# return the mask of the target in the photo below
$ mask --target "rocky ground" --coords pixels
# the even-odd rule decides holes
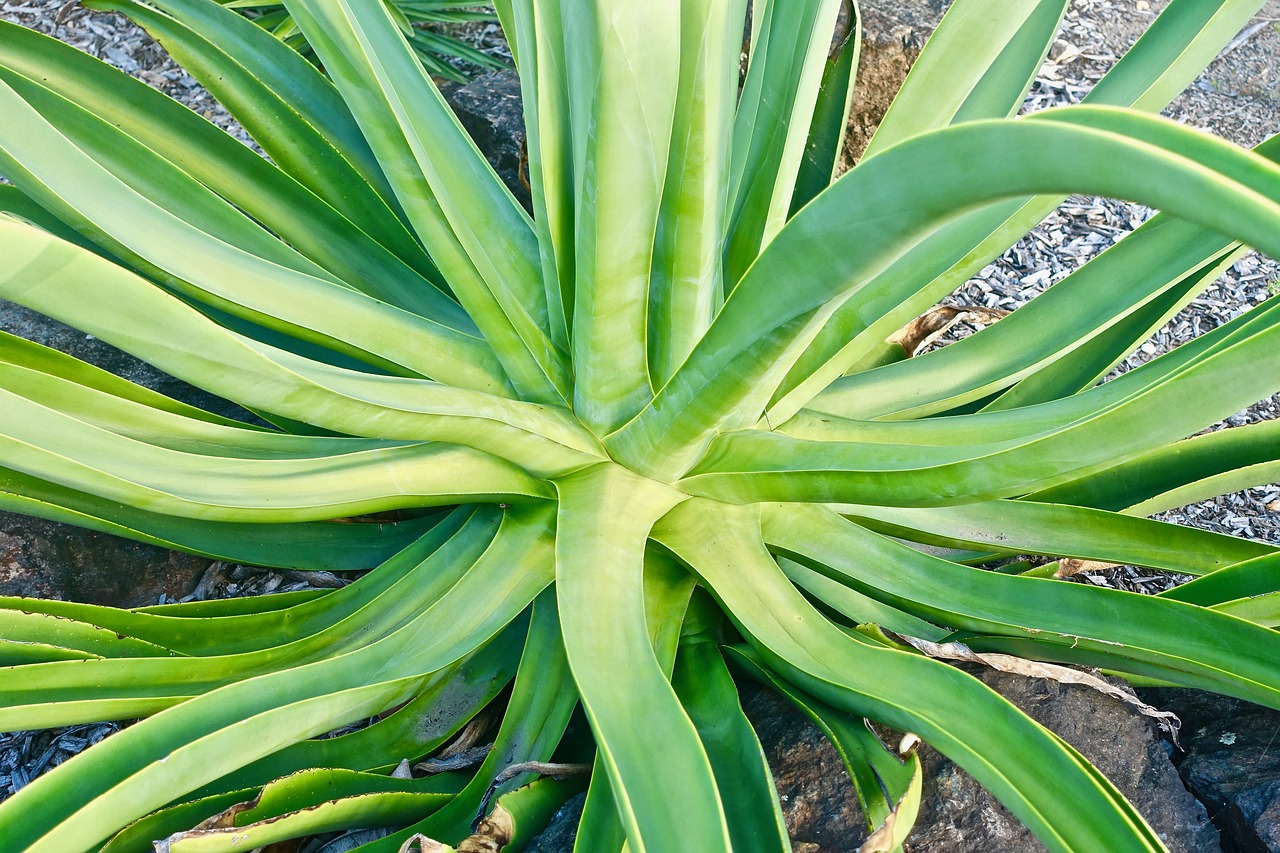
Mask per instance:
[[[1175,851],[1280,850],[1280,715],[1183,691],[1158,693],[1158,703],[1183,716],[1182,752],[1153,736],[1149,723],[1125,705],[1084,688],[987,674],[982,677],[1088,754],[1133,798]],[[343,578],[266,572],[199,561],[101,535],[0,513],[0,594],[38,594],[122,605],[343,583]],[[856,849],[861,842],[860,818],[835,754],[816,731],[763,693],[748,702],[775,764],[797,853],[831,853]],[[1056,282],[1152,215],[1145,208],[1093,198],[1072,198],[1038,229],[949,300],[955,305],[1011,309]],[[1280,0],[1272,0],[1208,70],[1167,112],[1172,118],[1219,133],[1247,146],[1280,128]],[[243,134],[225,112],[140,31],[118,16],[91,12],[62,0],[0,0],[0,17],[55,35],[160,88],[244,140]],[[1073,0],[1062,34],[1026,102],[1027,111],[1077,101],[1166,4],[1166,0]],[[930,790],[912,848],[917,851],[1029,851],[1043,848],[955,766],[928,752]],[[864,89],[851,124],[855,150],[946,5],[945,0],[865,0]],[[1122,371],[1248,310],[1280,289],[1280,264],[1250,255],[1174,319]],[[52,732],[0,735],[0,797],[114,730],[112,726],[85,726]],[[1169,513],[1164,517],[1201,527],[1280,543],[1280,487],[1271,485]],[[48,342],[193,402],[212,402],[71,329],[49,324],[15,306],[0,305],[0,326]],[[518,161],[518,112],[512,112],[510,76],[468,86],[453,96],[473,134],[489,136],[488,147]],[[1153,592],[1171,581],[1128,567],[1083,575],[1083,581]],[[1280,417],[1280,401],[1270,397],[1218,426]],[[493,51],[503,49],[491,28],[479,27],[475,38]],[[537,850],[566,850],[548,837]],[[952,337],[973,331],[962,324]]]

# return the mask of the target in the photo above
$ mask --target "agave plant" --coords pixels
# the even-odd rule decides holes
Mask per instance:
[[[781,851],[789,848],[774,787],[735,684],[761,680],[799,705],[838,745],[875,832],[866,849],[898,849],[920,796],[917,759],[883,747],[867,720],[919,736],[974,774],[1054,851],[1159,851],[1157,833],[1081,754],[937,654],[1000,654],[1104,669],[1140,681],[1199,687],[1280,709],[1279,560],[1273,547],[1145,519],[1158,510],[1276,478],[1275,423],[1186,437],[1276,390],[1277,303],[1268,303],[1114,381],[1098,380],[1251,244],[1280,256],[1280,174],[1274,141],[1254,153],[1148,115],[1178,93],[1258,9],[1260,0],[1174,0],[1082,105],[1013,119],[1064,14],[1066,0],[956,0],[856,168],[833,180],[860,38],[836,39],[838,0],[504,0],[497,6],[522,78],[533,211],[522,210],[457,123],[385,5],[354,0],[285,0],[333,82],[269,34],[211,0],[84,0],[132,16],[212,89],[270,156],[264,159],[159,94],[58,43],[11,25],[0,28],[0,198],[0,295],[79,328],[261,416],[256,426],[193,408],[16,337],[0,337],[2,506],[245,564],[370,572],[342,590],[120,610],[58,601],[0,600],[0,725],[13,729],[144,718],[32,783],[0,806],[0,837],[10,851],[238,850],[346,826],[400,827],[361,852],[461,843],[482,814],[484,843],[518,849],[561,801],[586,786],[578,851]],[[1030,304],[968,339],[911,360],[886,339],[1011,245],[1072,190],[1133,199],[1166,211]],[[1127,562],[1200,577],[1154,597],[982,567],[1010,553]],[[479,765],[438,759],[457,740],[493,744]],[[438,775],[391,772],[426,758]],[[560,771],[594,761],[589,778]]]
[[[505,67],[500,60],[439,29],[442,25],[495,20],[492,10],[456,0],[385,0],[390,14],[395,18],[406,38],[429,73],[444,79],[462,83],[468,80],[468,74],[449,60],[457,60],[476,69],[495,69]],[[218,0],[222,5],[242,11],[256,23],[311,59],[315,58],[314,51],[281,0]]]

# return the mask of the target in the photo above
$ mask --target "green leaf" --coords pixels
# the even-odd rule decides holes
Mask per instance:
[[[1196,436],[1125,460],[1120,464],[1078,480],[1073,480],[1035,495],[1036,500],[1063,501],[1140,515],[1148,515],[1252,486],[1267,484],[1276,481],[1277,469],[1274,451],[1279,424],[1272,420]]]
[[[214,392],[254,408],[270,410],[340,432],[414,439],[427,436],[432,424],[463,426],[451,413],[471,412],[465,428],[435,434],[440,439],[470,443],[480,436],[510,432],[510,423],[524,421],[534,433],[549,431],[551,442],[524,459],[540,459],[564,470],[599,458],[599,450],[563,455],[566,443],[581,450],[597,446],[593,439],[561,410],[406,378],[382,378],[315,362],[221,328],[198,312],[132,274],[32,228],[0,219],[0,240],[13,251],[13,266],[0,284],[1,294],[118,345],[181,378],[187,378]],[[477,367],[461,353],[441,354],[465,371]],[[91,297],[96,288],[111,288],[109,302]],[[167,332],[161,339],[151,333],[157,327]],[[509,446],[507,441],[490,444],[492,449]]]
[[[860,297],[861,289],[946,219],[1001,198],[1070,189],[1131,197],[1161,205],[1209,229],[1232,232],[1264,249],[1280,228],[1280,206],[1254,187],[1280,195],[1280,171],[1271,162],[1156,119],[1091,108],[1057,109],[1058,121],[970,122],[908,140],[850,172],[794,218],[755,263],[688,360],[645,411],[607,441],[615,457],[663,474],[687,470],[716,429],[747,426],[760,416],[788,368],[842,303]],[[1128,128],[1173,142],[1196,157],[1208,157],[1207,165],[1169,149],[1161,151],[1110,132],[1084,126],[1096,118],[1099,124]],[[904,189],[902,174],[927,174],[929,180]],[[850,209],[864,211],[865,218],[848,214]]]
[[[734,290],[750,265],[782,227],[792,206],[792,197],[819,96],[824,69],[842,0],[764,0],[753,5],[750,53],[735,121],[731,162],[724,279],[726,294]]]
[[[849,774],[870,832],[874,831],[888,819],[896,803],[907,794],[919,770],[919,758],[914,754],[905,762],[891,752],[870,729],[864,719],[839,711],[808,695],[769,670],[761,657],[747,645],[728,647],[724,652],[732,665],[783,696],[793,704],[819,728],[836,749]]]
[[[0,607],[54,616],[71,626],[82,624],[164,645],[183,654],[206,657],[285,646],[292,641],[312,636],[365,608],[384,594],[387,602],[403,596],[405,590],[421,585],[423,575],[442,574],[442,564],[476,558],[498,529],[499,513],[491,508],[458,508],[373,572],[340,589],[313,600],[277,608],[277,597],[261,598],[258,607],[239,614],[202,614],[198,617],[178,615],[163,607],[144,612],[71,602],[0,598]],[[398,594],[389,593],[398,586]]]
[[[423,757],[441,748],[488,705],[512,682],[527,630],[527,620],[516,619],[479,650],[434,673],[418,695],[393,712],[356,731],[334,737],[302,741],[245,766],[201,789],[196,795],[243,786],[259,786],[287,774],[312,767],[340,767],[355,770],[390,770],[406,757]],[[459,791],[467,781],[454,775],[451,780]]]
[[[696,729],[682,708],[654,653],[644,618],[642,547],[652,523],[680,498],[670,490],[611,465],[591,468],[556,483],[561,496],[557,540],[557,593],[567,656],[601,754],[632,851],[694,849],[701,851],[730,850],[731,843],[714,775]],[[637,719],[646,721],[643,736],[633,725]],[[668,783],[673,776],[682,780],[678,789]]]
[[[1204,3],[1197,0],[1172,0],[1134,44],[1086,97],[1087,103],[1128,106],[1153,112],[1162,108],[1185,89],[1192,81],[1247,24],[1263,5],[1257,0],[1221,0],[1215,3]]]
[[[439,506],[464,502],[516,502],[552,496],[548,487],[507,462],[467,448],[435,443],[352,450],[345,453],[318,452],[289,458],[260,458],[232,453],[216,456],[173,450],[96,427],[1,390],[0,447],[12,469],[52,482],[75,485],[95,495],[182,517],[238,522],[283,521],[316,521],[417,506]],[[63,447],[76,447],[75,457],[64,455]]]
[[[391,523],[309,523],[264,525],[239,522],[199,522],[134,508],[7,469],[0,469],[0,508],[109,533],[166,548],[182,550],[215,559],[272,567],[335,571],[365,570],[376,566],[420,536],[432,522],[430,517]]]
[[[18,188],[10,184],[2,184],[0,188],[0,214],[41,229],[65,241],[73,243],[86,250],[110,257],[106,252],[47,211]]]
[[[1258,359],[1274,347],[1270,337],[1277,329],[1269,313],[1278,303],[1245,315],[1210,334],[1118,379],[1078,395],[1027,409],[887,425],[876,422],[844,422],[844,433],[827,440],[794,440],[777,433],[750,430],[720,435],[691,476],[682,481],[684,490],[734,500],[792,500],[909,506],[945,505],[1019,496],[1114,467],[1114,459],[1147,452],[1227,416],[1275,389],[1271,375],[1257,370]],[[964,444],[993,421],[998,430],[981,435],[981,444]],[[1188,393],[1196,395],[1197,407],[1178,406]],[[907,434],[925,441],[906,444]]]
[[[156,843],[166,853],[234,853],[251,843],[259,847],[292,839],[328,832],[360,828],[374,828],[408,822],[447,803],[454,794],[447,784],[431,777],[407,780],[380,775],[333,769],[314,769],[300,772],[268,784],[256,797],[233,806],[211,819],[214,823],[209,827],[176,833]]]
[[[512,765],[550,760],[565,731],[577,699],[560,635],[560,622],[554,590],[547,590],[536,600],[519,668],[502,724],[487,756],[475,771],[470,781],[454,800],[438,812],[368,847],[370,853],[384,850],[395,853],[406,839],[416,832],[435,838],[459,842],[467,836],[492,797],[507,794],[532,781],[530,773],[517,774],[498,784],[497,776]]]
[[[90,7],[124,12],[149,30],[184,67],[201,81],[248,131],[277,165],[361,226],[399,240],[404,229],[389,206],[394,199],[380,163],[338,92],[313,66],[284,44],[234,13],[201,0],[161,0],[145,5],[129,0],[89,0]],[[231,53],[224,48],[231,45],[245,46]]]
[[[564,31],[559,4],[536,4],[530,0],[510,0],[496,4],[506,36],[520,69],[529,181],[542,269],[542,283],[553,340],[568,341],[574,301],[575,274],[573,241],[574,205],[574,171],[567,88]]]
[[[1004,319],[971,336],[933,352],[838,379],[808,404],[810,409],[866,419],[924,417],[975,401],[1030,376],[1035,384],[1052,384],[1041,372],[1061,375],[1072,384],[1032,398],[1020,387],[1008,404],[1003,399],[991,409],[1005,409],[1059,397],[1089,386],[1126,352],[1107,359],[1082,375],[1075,364],[1069,375],[1063,361],[1152,304],[1160,304],[1154,319],[1144,314],[1143,333],[1213,281],[1235,257],[1230,240],[1190,224],[1161,215],[1144,224],[1137,231]],[[1158,301],[1162,293],[1176,291],[1178,300],[1171,306]],[[1113,287],[1118,279],[1129,283],[1125,288]]]
[[[741,25],[745,17],[745,3],[700,1],[682,3],[680,74],[665,183],[663,187],[649,291],[648,371],[654,387],[661,387],[692,350],[723,301],[722,248],[728,189],[723,179],[730,155],[738,81],[736,57],[741,52]]]
[[[655,529],[655,536],[697,572],[769,667],[816,697],[844,711],[869,716],[903,731],[912,731],[971,773],[1053,850],[1162,850],[1160,840],[1109,782],[1071,747],[1038,725],[977,680],[944,664],[843,632],[821,617],[786,579],[763,545],[757,509],[720,506],[694,499],[684,503]],[[965,709],[965,713],[942,714],[947,707]],[[1083,813],[1090,815],[1086,822],[1071,817]]]
[[[817,507],[791,507],[766,511],[765,534],[770,546],[874,597],[919,616],[956,629],[997,636],[983,639],[982,648],[1065,662],[1075,662],[1164,679],[1182,685],[1208,689],[1274,707],[1280,704],[1280,683],[1273,663],[1280,635],[1244,621],[1172,600],[1067,582],[1007,575],[961,566],[920,553],[857,526]]]
[[[468,352],[467,361],[485,365],[484,343],[469,334],[388,305],[324,277],[288,269],[199,229],[171,211],[155,206],[74,145],[0,79],[0,102],[11,119],[0,139],[0,169],[40,203],[114,253],[127,258],[181,292],[236,315],[384,367],[442,378],[442,365],[463,369],[453,351]],[[426,356],[405,344],[410,339],[426,344]],[[19,238],[3,234],[6,245]],[[387,336],[390,329],[405,337]],[[489,387],[502,381],[490,378]]]
[[[969,503],[949,507],[905,508],[841,505],[832,508],[879,532],[950,547],[993,548],[1011,554],[1035,554],[1144,566],[1193,575],[1213,573],[1235,563],[1274,552],[1274,546],[1164,522],[1129,517],[1077,506],[1018,500]]]
[[[426,682],[426,675],[472,652],[510,623],[551,580],[551,535],[545,513],[526,518],[521,526],[536,538],[521,543],[523,558],[513,564],[509,554],[487,562],[400,629],[384,639],[345,654],[231,684],[136,724],[25,787],[0,814],[0,829],[8,840],[36,853],[84,849],[105,839],[116,827],[245,764],[307,738],[385,710],[413,697]],[[444,613],[469,612],[469,620],[440,619]]]
[[[469,317],[439,288],[439,277],[420,246],[388,211],[385,217],[393,226],[380,235],[385,247],[314,193],[219,128],[146,85],[67,46],[23,28],[5,25],[0,64],[38,82],[121,130],[261,223],[268,223],[275,234],[349,284],[416,313],[475,332]]]
[[[598,752],[592,767],[591,779],[574,843],[573,853],[612,853],[625,850],[628,842],[615,802],[607,765],[602,754]]]
[[[1159,597],[1206,606],[1214,606],[1240,599],[1265,595],[1275,592],[1277,588],[1276,566],[1280,564],[1280,555],[1272,553],[1244,561],[1161,593]]]
[[[791,849],[777,794],[759,741],[740,705],[737,690],[717,646],[722,617],[710,598],[700,594],[685,625],[672,683],[706,750],[719,786],[726,794],[723,803],[734,850],[743,853],[777,853]]]
[[[669,150],[682,142],[672,134],[681,75],[696,73],[695,69],[682,67],[682,3],[672,0],[620,0],[605,5],[585,0],[563,2],[566,77],[570,82],[571,121],[569,129],[574,168],[574,305],[571,337],[574,378],[573,406],[578,416],[600,436],[625,423],[652,399],[646,343],[650,280],[668,170]],[[730,22],[711,22],[708,40],[715,50]],[[715,146],[714,128],[708,144]]]
[[[422,68],[382,4],[353,5],[346,0],[323,4],[308,0],[291,0],[286,4],[333,77],[383,165],[400,164],[387,176],[411,223],[462,304],[496,352],[515,385],[526,397],[547,403],[562,402],[567,394],[568,369],[559,343],[549,337],[551,327],[541,285],[539,254],[531,221],[487,163]]]
[[[823,73],[813,117],[791,201],[791,216],[825,189],[838,175],[844,150],[848,119],[855,92],[863,34],[861,14],[856,0],[845,0]]]
[[[837,581],[801,563],[779,556],[777,562],[789,580],[799,589],[851,622],[855,626],[874,625],[896,633],[942,643],[951,632],[875,599]]]
[[[274,621],[290,626],[291,617],[309,616],[313,619],[298,619],[299,632],[280,646],[267,634],[250,636],[249,650],[234,646],[224,654],[197,658],[159,657],[89,661],[91,668],[49,665],[35,671],[0,670],[0,695],[4,702],[0,725],[23,727],[43,718],[51,726],[104,718],[118,719],[153,713],[200,694],[264,673],[277,672],[366,648],[380,639],[402,641],[415,630],[419,630],[484,584],[517,597],[548,583],[547,507],[508,510],[495,537],[490,516],[469,526],[442,548],[407,552],[405,559],[380,577],[376,574],[349,595],[303,603],[299,612],[280,611],[240,617],[239,622],[249,628]],[[180,637],[209,631],[213,625],[184,619],[172,627]],[[225,628],[237,624],[233,619],[219,623]],[[497,600],[510,607],[515,601]]]
[[[241,789],[168,807],[136,821],[116,834],[101,848],[100,853],[135,853],[146,850],[155,839],[167,837],[172,834],[194,826],[233,805],[247,800],[253,796],[255,789]]]
[[[887,269],[868,290],[868,298],[849,302],[837,312],[792,369],[777,395],[770,416],[775,423],[785,420],[838,376],[893,361],[898,346],[885,340],[897,330],[954,291],[1010,247],[1059,203],[1062,197],[1040,197],[1005,203],[966,215],[938,229],[912,253]],[[1209,4],[1191,0],[1175,0],[1086,98],[1086,103],[1137,107],[1154,111],[1167,104],[1198,75],[1259,9],[1258,0],[1230,0]]]

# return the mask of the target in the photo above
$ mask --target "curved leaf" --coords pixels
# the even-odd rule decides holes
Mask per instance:
[[[1234,618],[1172,600],[1054,580],[1006,575],[957,565],[918,552],[863,529],[827,511],[810,507],[767,508],[764,535],[773,547],[889,604],[956,629],[1009,637],[984,638],[984,648],[1034,647],[1030,656],[1095,665],[1211,690],[1273,707],[1280,705],[1280,681],[1274,663],[1280,634]]]
[[[556,483],[561,497],[557,540],[557,593],[566,652],[609,777],[615,801],[632,851],[662,851],[684,849],[711,851],[732,849],[714,775],[693,723],[684,712],[655,655],[644,619],[642,548],[653,521],[680,499],[670,490],[611,465],[591,468]],[[643,738],[633,726],[637,718],[646,721]],[[678,791],[667,782],[674,775],[682,780]]]
[[[715,430],[746,426],[759,417],[786,370],[835,310],[944,220],[996,200],[1029,193],[1071,189],[1130,197],[1155,203],[1211,229],[1232,232],[1264,249],[1275,243],[1280,224],[1280,169],[1267,160],[1156,119],[1093,108],[1071,108],[1071,121],[971,122],[908,140],[850,172],[796,216],[761,255],[688,360],[644,412],[607,441],[616,458],[666,473],[686,471]],[[1082,125],[1096,115],[1108,126],[1120,125],[1174,140],[1198,156],[1209,155],[1207,164]],[[903,187],[902,174],[929,175],[912,190]],[[1236,181],[1248,174],[1248,186]]]
[[[243,318],[384,367],[438,377],[442,370],[475,371],[468,365],[493,363],[484,343],[472,335],[383,303],[324,277],[289,269],[217,238],[149,201],[72,143],[7,84],[0,80],[0,102],[8,119],[0,141],[0,167],[11,180],[65,222],[185,294]],[[409,340],[420,342],[417,348],[408,345]],[[6,244],[15,238],[4,235]]]
[[[1280,422],[1265,421],[1200,435],[1126,460],[1114,467],[1053,487],[1034,496],[1037,500],[1062,501],[1141,515],[1148,515],[1247,487],[1275,482],[1278,472],[1275,451]]]
[[[838,505],[831,508],[878,532],[953,547],[991,547],[1010,554],[1035,554],[1144,566],[1193,575],[1213,573],[1233,564],[1277,551],[1275,546],[1182,526],[1068,505],[1021,500],[962,504],[948,507],[908,508]]]
[[[771,408],[770,417],[775,423],[790,417],[838,376],[893,361],[897,345],[886,341],[892,333],[940,301],[1008,249],[1062,200],[1057,197],[1039,197],[994,205],[944,225],[922,242],[918,250],[891,266],[864,295],[842,307],[788,373]],[[1190,84],[1259,9],[1259,0],[1224,0],[1212,4],[1194,0],[1172,0],[1146,32],[1084,100],[1090,104],[1138,107],[1154,111],[1164,106]]]
[[[276,235],[353,286],[420,314],[471,332],[475,325],[439,287],[439,276],[422,249],[389,211],[385,216],[395,228],[379,236],[390,248],[385,247],[325,201],[271,163],[195,113],[138,81],[61,43],[23,28],[4,25],[0,48],[0,64],[39,83],[123,131],[261,223],[268,223]],[[92,146],[95,153],[102,154],[102,146]]]
[[[236,13],[199,0],[161,0],[147,4],[164,12],[160,16],[134,0],[89,0],[90,7],[125,12],[154,33],[172,54],[212,92],[262,146],[269,156],[305,185],[365,227],[381,227],[392,233],[404,231],[400,222],[386,222],[393,197],[380,164],[345,103],[331,83],[302,57]],[[229,54],[218,45],[247,45],[248,49]]]
[[[843,632],[821,617],[788,582],[763,546],[755,509],[718,507],[708,502],[690,499],[665,518],[654,535],[699,574],[770,667],[810,693],[844,711],[870,716],[897,729],[916,733],[967,770],[1018,816],[1052,851],[1127,850],[1160,851],[1163,847],[1157,836],[1108,781],[1072,748],[969,675],[922,656],[903,652]],[[1072,818],[1083,811],[1090,815],[1088,822]],[[713,545],[715,557],[705,556]]]
[[[541,266],[532,223],[480,153],[421,66],[383,4],[292,0],[286,5],[327,67],[381,162],[392,171],[388,177],[413,226],[464,307],[497,354],[517,388],[528,398],[548,403],[564,402],[569,371],[561,348],[549,336],[551,327],[541,283]]]
[[[30,784],[7,802],[0,814],[0,829],[8,841],[34,853],[60,853],[87,848],[106,839],[112,829],[236,768],[296,742],[381,711],[413,697],[425,682],[425,674],[454,662],[483,644],[519,615],[550,581],[550,528],[542,526],[540,547],[524,551],[533,555],[515,572],[508,561],[467,577],[426,612],[391,636],[352,652],[307,665],[241,681],[172,708],[123,731]],[[469,620],[438,619],[443,612],[469,612]]]
[[[791,847],[774,784],[759,741],[739,703],[738,692],[717,646],[721,616],[709,599],[700,596],[686,621],[672,682],[680,701],[697,729],[720,787],[726,793],[723,803],[734,850],[740,853],[789,853]]]

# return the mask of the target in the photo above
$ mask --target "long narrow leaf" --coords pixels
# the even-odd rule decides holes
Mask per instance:
[[[680,498],[669,491],[611,466],[600,466],[556,483],[560,492],[560,518],[557,539],[557,592],[567,655],[605,765],[630,846],[636,852],[684,849],[726,851],[732,848],[714,775],[693,723],[684,712],[655,655],[644,619],[642,548],[652,522]],[[633,726],[637,718],[646,721],[643,737]],[[682,780],[678,790],[667,782],[673,774]]]
[[[760,0],[753,5],[749,62],[736,117],[731,164],[724,279],[726,293],[733,291],[746,270],[786,221],[820,90],[823,73],[842,0]]]
[[[864,152],[864,160],[908,138],[961,121],[1007,117],[1016,112],[1049,50],[1068,4],[1062,0],[961,0],[951,5],[921,53]]]
[[[627,421],[653,398],[648,371],[647,331],[650,281],[668,171],[669,151],[681,141],[672,137],[680,74],[696,74],[695,69],[681,67],[684,23],[676,0],[616,0],[608,4],[570,0],[562,4],[566,40],[573,44],[566,55],[566,75],[577,82],[571,128],[575,186],[575,279],[572,336],[575,412],[599,434],[609,433]],[[712,25],[709,41],[718,49],[722,28],[732,29],[728,21]],[[717,145],[713,129],[710,145]]]
[[[403,233],[403,225],[394,219],[394,198],[381,165],[334,86],[312,65],[281,42],[233,12],[199,0],[162,0],[144,5],[130,0],[90,0],[91,7],[125,12],[154,33],[172,54],[207,86],[260,143],[274,162],[363,227],[390,234]],[[252,49],[235,52],[234,60],[220,45],[245,44]],[[156,14],[147,6],[158,8],[163,14]]]
[[[870,716],[901,730],[915,732],[978,778],[1052,850],[1161,850],[1160,840],[1116,790],[1074,750],[970,676],[922,656],[901,652],[840,631],[820,616],[789,583],[763,547],[755,510],[720,508],[695,500],[685,503],[663,521],[655,535],[698,572],[769,666],[817,697],[843,710]],[[704,557],[707,542],[714,542],[718,553],[712,560]],[[1090,821],[1072,820],[1078,809],[1088,809]],[[944,707],[966,709],[966,713],[940,714]]]
[[[541,266],[533,225],[468,136],[412,52],[383,4],[289,0],[287,6],[327,66],[383,164],[395,164],[389,179],[418,234],[464,307],[493,347],[518,389],[539,402],[561,402],[567,392],[568,372],[563,353],[550,338],[550,320],[541,281]]]
[[[650,465],[654,456],[663,460],[663,471],[682,470],[698,456],[715,428],[744,426],[759,417],[785,371],[836,309],[945,219],[1003,197],[1068,188],[1132,197],[1157,203],[1210,229],[1233,232],[1265,249],[1280,230],[1280,205],[1254,187],[1280,198],[1280,168],[1263,159],[1155,119],[1088,108],[1057,111],[1058,121],[972,122],[911,139],[846,175],[793,219],[756,263],[686,363],[645,411],[608,442],[616,457]],[[1095,116],[1108,127],[1122,125],[1178,144],[1198,156],[1209,156],[1207,164],[1083,126]],[[904,194],[901,174],[930,174],[929,183]],[[966,167],[937,170],[939,156]],[[861,209],[867,218],[849,217],[849,209]],[[1249,173],[1249,187],[1235,181]]]

